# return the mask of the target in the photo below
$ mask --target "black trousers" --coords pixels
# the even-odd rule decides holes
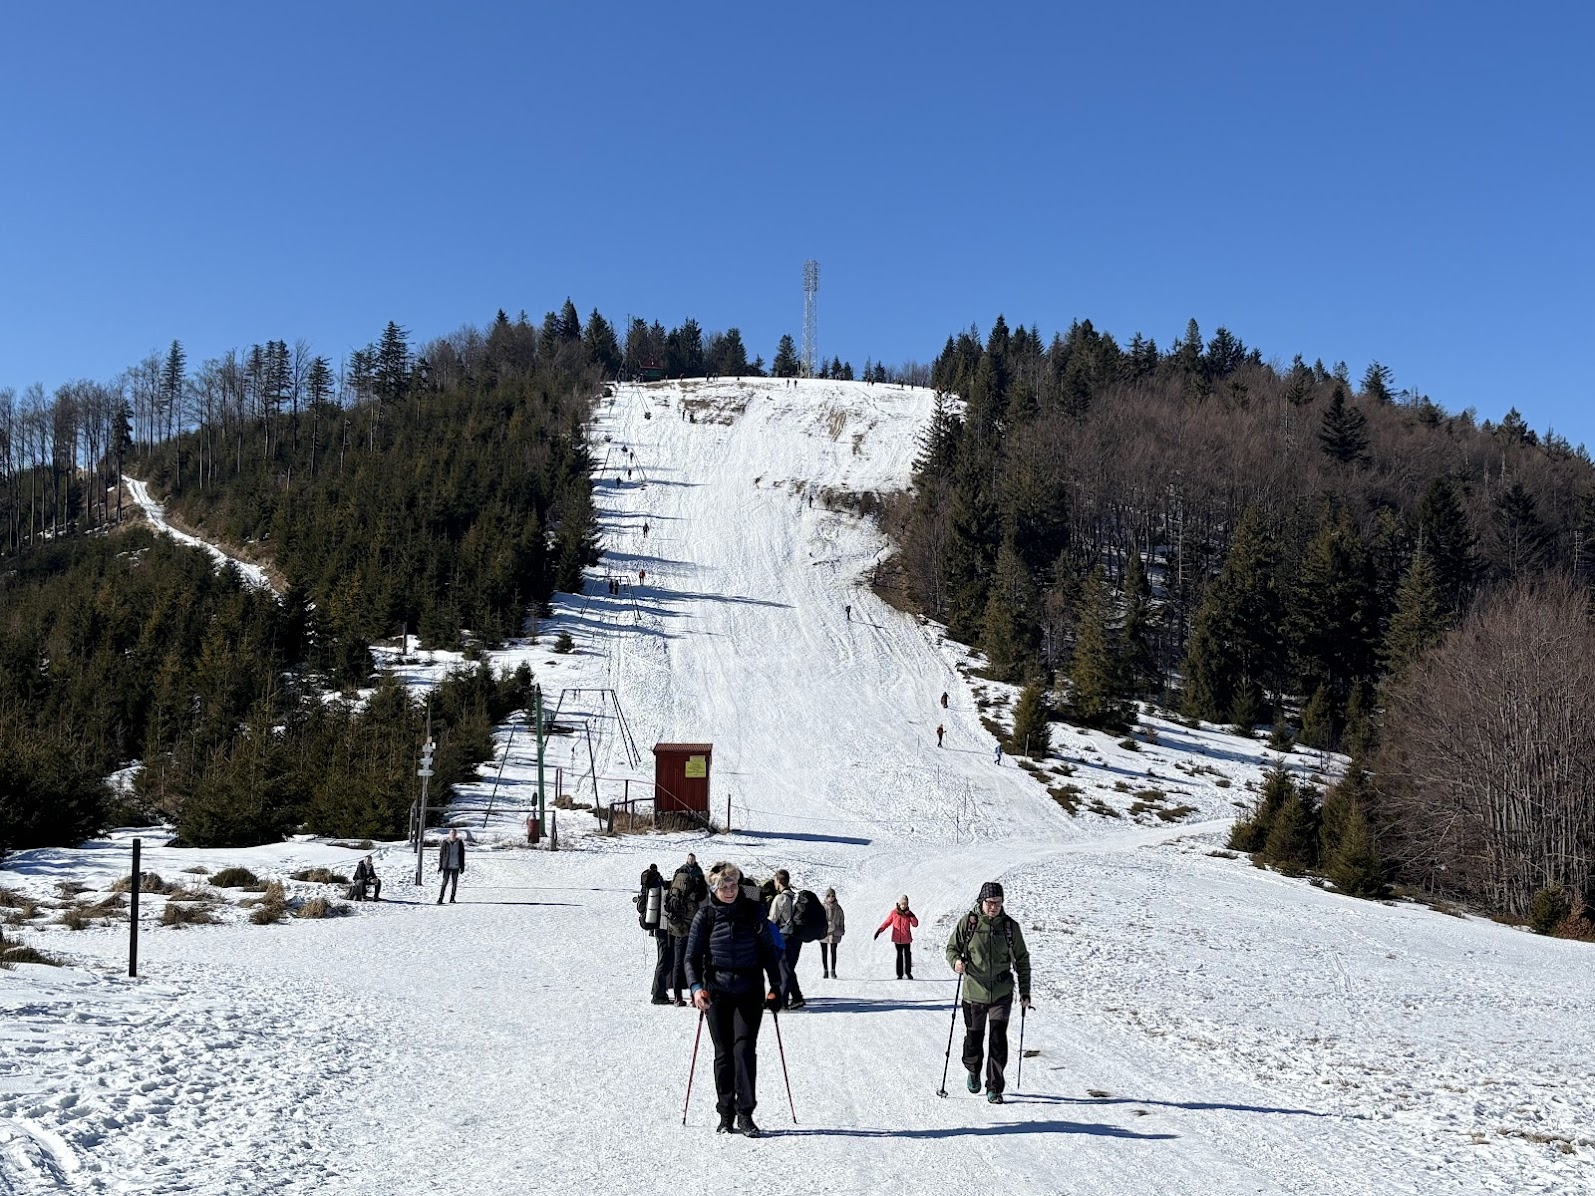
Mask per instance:
[[[719,1113],[752,1113],[756,1105],[756,1047],[764,1005],[764,996],[757,989],[743,994],[713,992],[711,1005],[705,1016],[715,1049],[714,1072],[717,1099],[716,1106]]]
[[[675,997],[680,998],[687,987],[685,967],[687,936],[670,936],[673,958],[672,985]]]
[[[781,966],[782,990],[785,1005],[789,1007],[795,1002],[802,1002],[804,999],[797,976],[797,967],[803,943],[794,937],[788,937],[785,942],[785,950]]]
[[[1008,1030],[1013,996],[1009,995],[994,1003],[962,1002],[966,1029],[961,1060],[966,1070],[979,1079],[981,1072],[983,1052],[989,1023],[989,1052],[985,1053],[985,1084],[987,1091],[1001,1093],[1004,1089],[1004,1073],[1008,1055]]]
[[[823,940],[819,944],[822,957],[822,970],[834,977],[836,970],[837,953],[840,943],[829,943]]]
[[[446,891],[450,902],[454,902],[460,871],[457,869],[445,869],[442,874],[443,878],[439,894],[438,903],[442,903]]]
[[[672,972],[675,953],[673,945],[675,941],[667,932],[662,930],[655,932],[656,946],[656,959],[652,982],[651,996],[655,999],[665,998]]]
[[[894,945],[896,949],[896,978],[912,977],[912,943],[898,943]]]

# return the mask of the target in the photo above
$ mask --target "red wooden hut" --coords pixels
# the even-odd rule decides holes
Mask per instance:
[[[707,817],[709,809],[710,768],[712,753],[712,743],[657,743],[653,749],[655,756],[655,809],[657,813],[690,812]]]

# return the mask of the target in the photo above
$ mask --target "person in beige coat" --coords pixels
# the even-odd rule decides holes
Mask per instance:
[[[827,918],[827,935],[821,940],[820,947],[825,978],[836,978],[837,974],[836,968],[837,950],[839,943],[845,932],[845,913],[837,900],[834,888],[827,888],[823,902]]]

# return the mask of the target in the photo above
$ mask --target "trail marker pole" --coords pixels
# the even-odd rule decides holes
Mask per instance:
[[[421,767],[416,774],[422,779],[422,787],[417,819],[415,884],[419,887],[422,883],[425,826],[428,798],[428,786],[430,778],[434,775],[432,761],[436,746],[430,735],[430,726],[428,738],[422,749]]]
[[[130,896],[130,911],[129,915],[130,931],[128,976],[132,978],[137,978],[139,917],[139,902],[141,875],[141,840],[135,837],[132,842],[132,880]]]

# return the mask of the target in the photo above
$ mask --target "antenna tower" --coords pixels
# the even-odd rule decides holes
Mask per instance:
[[[817,294],[819,283],[819,263],[812,259],[805,262],[803,267],[804,311],[802,362],[804,375],[812,378],[816,374],[817,344]]]

